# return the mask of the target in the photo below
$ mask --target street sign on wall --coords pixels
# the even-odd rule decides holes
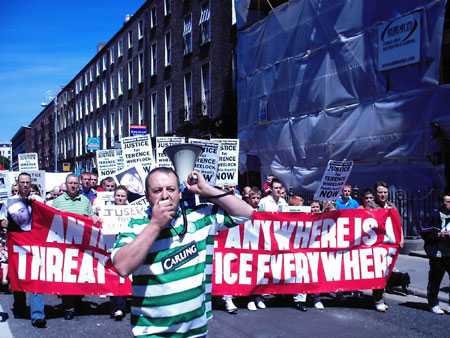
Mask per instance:
[[[87,139],[87,143],[86,145],[87,151],[91,152],[95,152],[96,150],[100,149],[100,138],[98,137],[90,137]]]
[[[147,134],[147,127],[144,125],[130,125],[130,136],[144,135]]]

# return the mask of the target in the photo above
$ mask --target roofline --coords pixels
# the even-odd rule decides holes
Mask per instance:
[[[39,118],[45,113],[47,109],[48,109],[52,106],[54,105],[54,99],[53,99],[44,107],[43,108],[34,119],[30,122],[30,126]]]
[[[131,24],[135,22],[137,16],[143,12],[154,0],[146,0],[141,7],[137,9],[135,13],[131,15],[130,19],[122,25],[122,26],[104,45],[101,49],[97,51],[94,55],[76,75],[59,91],[58,95],[64,91],[76,80],[78,76],[88,69],[93,61],[93,60],[97,59],[98,55],[104,52],[104,50],[110,48],[112,44],[112,41],[131,25]]]
[[[12,140],[15,139],[22,130],[30,129],[31,131],[31,127],[27,126],[21,126],[11,139],[11,144],[13,143]]]

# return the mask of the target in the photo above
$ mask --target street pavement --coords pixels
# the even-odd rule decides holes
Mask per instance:
[[[403,296],[395,294],[386,294],[386,300],[390,307],[386,313],[379,313],[374,310],[369,293],[365,293],[361,298],[349,298],[339,301],[331,297],[324,297],[325,311],[320,311],[310,307],[307,312],[300,312],[292,307],[291,297],[278,297],[267,301],[268,309],[251,312],[246,309],[246,300],[242,298],[235,300],[240,309],[237,315],[231,315],[225,312],[220,301],[215,302],[214,318],[209,324],[209,337],[218,338],[261,338],[330,337],[334,338],[343,337],[450,337],[450,315],[437,316],[429,311],[424,298],[413,295]],[[46,296],[46,309],[48,324],[47,329],[37,329],[32,327],[28,319],[14,319],[11,312],[12,295],[1,293],[0,298],[0,306],[10,317],[6,322],[0,323],[0,338],[15,337],[33,338],[38,337],[62,337],[66,338],[75,337],[131,337],[129,321],[129,315],[121,322],[116,322],[109,318],[109,306],[107,298],[85,297],[83,303],[83,315],[66,322],[62,317],[59,298],[55,296]],[[400,255],[397,264],[398,270],[410,272],[412,282],[409,288],[417,293],[425,292],[427,279],[428,261],[423,258]],[[448,299],[448,278],[442,286],[441,297]]]

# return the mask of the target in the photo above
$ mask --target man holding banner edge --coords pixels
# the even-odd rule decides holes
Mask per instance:
[[[146,177],[146,196],[152,208],[151,213],[142,219],[132,220],[129,225],[129,232],[120,234],[112,254],[113,264],[122,276],[133,274],[133,303],[131,318],[134,336],[170,333],[186,337],[202,336],[207,334],[207,323],[205,307],[205,275],[206,241],[208,234],[213,233],[221,228],[228,228],[244,222],[251,217],[253,210],[248,204],[236,197],[211,186],[205,180],[201,173],[192,172],[185,184],[190,192],[207,198],[215,204],[201,204],[184,211],[180,203],[181,196],[177,173],[169,168],[155,168]],[[195,176],[196,180],[190,180]]]

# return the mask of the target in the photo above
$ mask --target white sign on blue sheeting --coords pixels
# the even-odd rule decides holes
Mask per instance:
[[[382,24],[378,30],[378,70],[382,71],[420,62],[421,31],[421,12],[417,12],[412,14],[400,17],[395,20]]]

